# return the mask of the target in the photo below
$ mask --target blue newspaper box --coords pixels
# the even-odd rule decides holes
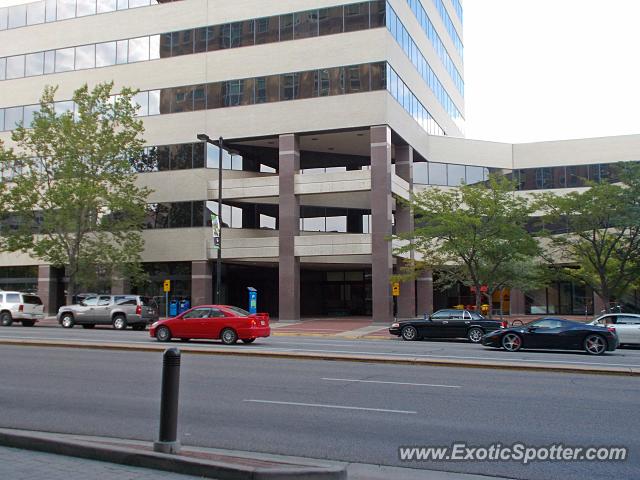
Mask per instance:
[[[251,287],[247,287],[247,289],[249,293],[249,306],[248,311],[252,314],[256,314],[257,312],[257,291],[255,288]]]
[[[178,301],[176,300],[171,300],[169,303],[169,317],[176,317],[178,314]]]
[[[188,299],[184,299],[179,302],[179,312],[180,314],[184,312],[190,308],[190,302]]]

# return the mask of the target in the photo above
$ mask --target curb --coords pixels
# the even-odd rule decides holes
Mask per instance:
[[[114,446],[100,445],[58,438],[54,435],[30,432],[21,432],[0,428],[0,445],[9,447],[43,452],[80,458],[164,471],[220,480],[284,480],[297,479],[320,480],[347,480],[346,467],[318,466],[300,466],[254,467],[218,461],[213,461],[159,453],[150,451],[143,451]]]
[[[235,350],[225,347],[201,348],[181,344],[180,349],[182,353],[201,355],[217,355],[291,359],[302,360],[345,361],[349,362],[422,366],[430,366],[474,368],[521,371],[526,371],[590,374],[625,376],[640,376],[640,367],[608,367],[587,365],[547,364],[538,364],[531,362],[500,362],[496,361],[414,357],[394,358],[377,355],[349,354],[326,354],[315,352],[291,352],[272,350]],[[129,351],[162,352],[167,348],[167,344],[150,344],[146,346],[109,343],[90,343],[36,340],[22,340],[0,339],[0,345],[87,349]]]

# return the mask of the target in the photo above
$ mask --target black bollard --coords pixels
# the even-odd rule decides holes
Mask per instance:
[[[162,389],[161,394],[159,437],[158,441],[154,443],[154,451],[166,453],[177,454],[180,449],[180,444],[177,438],[177,431],[179,391],[180,364],[181,354],[178,348],[170,348],[165,351],[163,355]]]

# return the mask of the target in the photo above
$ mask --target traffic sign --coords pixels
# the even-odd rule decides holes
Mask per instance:
[[[171,281],[167,279],[168,280],[164,280],[163,287],[165,293],[170,292],[171,288]]]
[[[394,297],[398,297],[400,294],[400,283],[398,282],[394,282],[392,285],[392,294]]]

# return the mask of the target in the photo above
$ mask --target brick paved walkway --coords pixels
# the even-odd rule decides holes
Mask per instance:
[[[196,477],[161,471],[127,466],[33,451],[10,448],[0,446],[0,478],[8,480],[196,480]]]

